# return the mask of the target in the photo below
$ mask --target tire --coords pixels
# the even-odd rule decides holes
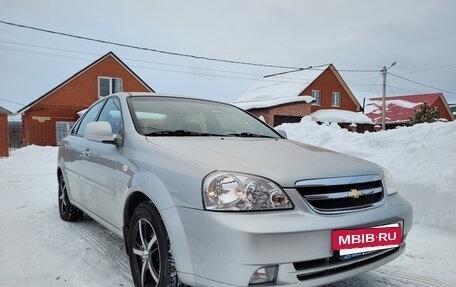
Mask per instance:
[[[142,202],[135,210],[132,217],[128,234],[127,246],[130,262],[131,271],[134,283],[136,287],[175,287],[182,286],[179,282],[172,255],[170,245],[169,238],[162,220],[158,212],[150,202]]]
[[[58,203],[59,211],[61,219],[65,221],[74,222],[78,220],[83,217],[83,212],[79,209],[71,204],[68,196],[66,183],[64,179],[63,175],[59,175],[58,180],[59,187],[58,188]]]

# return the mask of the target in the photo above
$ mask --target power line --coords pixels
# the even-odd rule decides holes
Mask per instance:
[[[252,76],[263,77],[263,74],[250,73],[235,71],[209,68],[178,64],[174,64],[157,61],[153,61],[141,59],[127,58],[124,57],[121,59],[126,60],[140,62],[152,64],[163,65],[167,66],[180,67],[192,69],[206,70],[208,71],[229,73],[247,75]],[[0,43],[4,43],[24,46],[45,49],[60,51],[65,52],[88,55],[92,55],[100,57],[103,54],[85,52],[67,49],[58,48],[46,46],[29,44],[11,41],[6,41],[0,40]],[[30,50],[14,48],[4,46],[0,46],[0,50],[2,48],[6,50],[28,53],[34,54],[39,52],[34,50]],[[51,56],[64,57],[70,58],[70,56],[66,56],[59,54],[55,54],[47,53],[43,55]],[[73,58],[76,59],[85,60],[89,61],[89,59],[77,58]]]
[[[137,59],[127,58],[122,58],[122,60],[126,60],[140,62],[144,62],[144,63],[161,65],[191,69],[206,70],[206,71],[239,74],[251,76],[261,77],[264,76],[260,74],[241,72],[208,68],[192,66],[175,64],[171,64],[162,62],[150,61]],[[27,49],[16,48],[4,46],[0,45],[0,49],[9,51],[47,56],[69,59],[81,60],[86,61],[90,61],[90,59],[59,54],[40,51]],[[190,74],[200,74],[200,73],[180,71],[177,71],[169,69],[165,69],[134,65],[129,65],[132,67],[137,67],[146,69],[150,69],[160,71],[176,72]],[[97,56],[101,56],[101,54],[89,53],[70,51],[74,53],[89,54]],[[204,74],[209,76],[212,74]],[[62,49],[56,49],[59,50],[64,50]]]
[[[194,69],[191,72],[180,70],[169,69],[153,67],[141,65],[129,65],[132,67],[160,71],[204,76],[222,78],[245,80],[258,80],[274,82],[293,83],[299,83],[304,79],[292,77],[280,77],[280,80],[269,80],[268,77],[257,73],[250,73],[228,70],[217,69],[193,66],[167,63],[140,59],[127,58],[123,58],[123,60],[127,60],[146,63],[149,64],[155,64],[190,69]],[[17,52],[27,53],[48,56],[88,61],[88,59],[78,57],[52,53],[30,49],[24,49],[5,46],[0,45],[0,49]],[[102,56],[99,54],[79,51],[59,48],[8,41],[0,40],[0,43],[4,43],[25,46],[31,48],[36,48],[54,50],[62,52],[67,52],[86,55]],[[311,70],[324,71],[325,69],[320,67],[328,66],[330,64],[325,64],[303,69],[299,69],[299,71],[306,70]],[[244,76],[237,76],[219,75],[202,72],[196,72],[195,69],[198,70],[213,72],[229,73]],[[288,72],[275,74],[276,75],[286,74],[290,72]],[[359,70],[345,70],[348,71],[361,71]],[[254,76],[252,77],[244,77],[246,76]]]
[[[444,92],[456,95],[456,92],[454,92],[447,90],[439,88],[422,83],[406,78],[389,72],[387,73],[393,76],[401,79],[404,80],[420,85],[426,87],[430,88]]]
[[[100,54],[94,53],[85,52],[67,49],[52,47],[47,46],[30,44],[13,41],[10,41],[0,40],[0,43],[4,43],[17,45],[30,47],[46,49],[60,51],[64,52],[68,52],[82,54],[88,55],[101,56]]]
[[[456,66],[456,63],[452,63],[454,64],[449,64],[437,66],[431,67],[426,68],[417,70],[411,71],[404,73],[403,72],[404,75],[409,74],[421,72],[424,72],[434,70],[441,69],[445,68],[454,67]]]
[[[213,61],[225,63],[245,65],[274,68],[286,69],[291,70],[312,69],[312,70],[316,67],[326,66],[324,65],[320,65],[304,67],[289,66],[268,64],[248,62],[209,57],[205,56],[200,56],[156,49],[154,48],[142,47],[133,45],[110,41],[92,38],[78,35],[55,31],[36,27],[32,26],[24,25],[0,20],[0,23],[8,25],[42,32],[64,36],[79,39],[95,42],[129,48],[153,52],[175,56],[186,57],[201,60]],[[375,69],[338,69],[339,72],[378,72],[381,70]]]
[[[411,88],[406,88],[398,86],[388,84],[388,87],[395,88],[393,89],[404,91],[410,93],[414,93],[418,94],[423,92],[419,90],[409,89]]]
[[[37,55],[48,56],[58,57],[67,59],[86,60],[88,59],[74,57],[70,56],[63,55],[52,53],[45,52],[41,51],[37,51],[24,49],[10,47],[4,46],[0,46],[0,49],[10,51],[25,53]]]
[[[89,41],[112,45],[128,48],[158,53],[175,56],[191,58],[201,60],[212,61],[233,64],[245,65],[261,67],[275,68],[293,70],[323,70],[318,68],[326,65],[310,66],[306,68],[290,66],[266,64],[232,60],[187,54],[168,51],[151,48],[132,45],[116,42],[98,39],[77,35],[50,30],[0,20],[0,23],[12,26],[48,33],[68,37]],[[449,91],[425,84],[393,74],[388,72],[388,74],[407,81],[423,86],[456,95],[456,92]],[[364,73],[381,72],[381,70],[375,69],[338,69],[339,72],[351,72]],[[129,60],[155,63],[153,64],[172,65],[171,64],[132,59]],[[201,68],[197,68],[221,72],[236,73],[241,74],[241,73],[229,71]],[[80,53],[75,51],[55,48],[57,50]],[[195,67],[179,65],[173,65],[175,66],[189,68],[195,68]],[[254,76],[260,76],[262,75],[243,73],[244,74]],[[186,72],[167,70],[170,72],[175,72],[184,73]],[[240,77],[231,77],[229,78],[244,79]],[[211,75],[199,73],[201,75],[211,76]],[[9,49],[6,47],[1,47],[4,49]],[[33,51],[31,52],[41,53],[37,51]],[[222,77],[224,76],[217,75],[217,77]],[[49,47],[40,47],[44,49]],[[251,78],[251,79],[245,78],[249,80],[255,80]],[[447,65],[448,66],[452,66],[455,64]],[[27,45],[31,47],[35,45]],[[90,55],[91,53],[84,53]],[[23,50],[22,52],[27,52]],[[66,56],[60,55],[62,57]]]
[[[212,77],[221,78],[244,80],[258,80],[264,76],[261,74],[249,73],[225,70],[214,69],[201,67],[190,66],[151,61],[127,58],[121,58],[124,60],[136,61],[145,63],[163,65],[176,67],[180,67],[190,69],[194,69],[191,72],[182,70],[169,69],[153,67],[141,65],[129,65],[130,67],[137,68],[152,70],[156,71],[169,72],[183,74],[187,74]],[[81,60],[86,61],[91,61],[88,59],[47,52],[32,50],[0,46],[0,50],[4,50],[25,53],[47,56],[69,59]],[[198,72],[194,70],[204,70],[211,72],[216,72],[236,74],[245,75],[244,77],[240,76],[236,76],[220,75],[202,72]],[[294,83],[300,80],[299,79],[287,78],[286,77],[287,81],[281,80],[269,80],[272,82],[289,82]],[[98,54],[94,54],[92,55],[101,56]],[[247,76],[254,76],[252,77],[245,77]],[[79,53],[75,51],[71,52]]]
[[[162,50],[151,48],[132,45],[116,42],[104,40],[97,39],[83,36],[60,32],[51,30],[44,29],[36,27],[13,23],[0,20],[0,23],[12,26],[29,29],[37,31],[79,39],[95,42],[129,48],[153,52],[175,56],[185,57],[190,58],[201,60],[213,61],[225,63],[247,65],[252,66],[265,67],[287,69],[300,69],[301,67],[286,66],[278,65],[256,63],[231,60],[201,56],[194,55],[174,52]]]

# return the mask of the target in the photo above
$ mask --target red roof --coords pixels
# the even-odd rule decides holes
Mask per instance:
[[[400,123],[407,122],[411,116],[414,116],[416,110],[420,109],[420,106],[426,102],[426,103],[432,107],[438,104],[438,100],[442,99],[443,104],[449,109],[448,105],[442,93],[435,93],[431,94],[426,94],[412,95],[400,96],[386,97],[386,116],[385,123]],[[382,124],[382,98],[371,98],[369,103],[365,106],[365,114],[376,124]]]

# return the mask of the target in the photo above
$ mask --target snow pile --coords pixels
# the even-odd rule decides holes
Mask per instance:
[[[362,134],[352,133],[340,128],[337,124],[326,125],[319,125],[311,121],[309,117],[305,117],[300,123],[292,124],[284,124],[276,128],[286,131],[289,139],[314,145],[363,158],[381,165],[391,172],[402,195],[408,199],[414,206],[414,216],[415,222],[449,230],[456,231],[456,212],[454,212],[454,202],[456,202],[456,122],[423,124],[375,133],[368,133]]]
[[[331,123],[331,122],[344,123],[368,124],[374,124],[372,120],[364,114],[345,110],[331,109],[324,109],[313,112],[311,115],[312,120],[316,122],[320,122],[322,123],[326,122]]]

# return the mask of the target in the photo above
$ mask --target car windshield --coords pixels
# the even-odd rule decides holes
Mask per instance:
[[[281,137],[274,130],[251,115],[237,108],[230,105],[214,102],[202,100],[184,98],[168,97],[155,97],[145,96],[143,97],[132,97],[128,100],[131,113],[138,133],[147,136],[218,136],[251,137],[277,138]]]

